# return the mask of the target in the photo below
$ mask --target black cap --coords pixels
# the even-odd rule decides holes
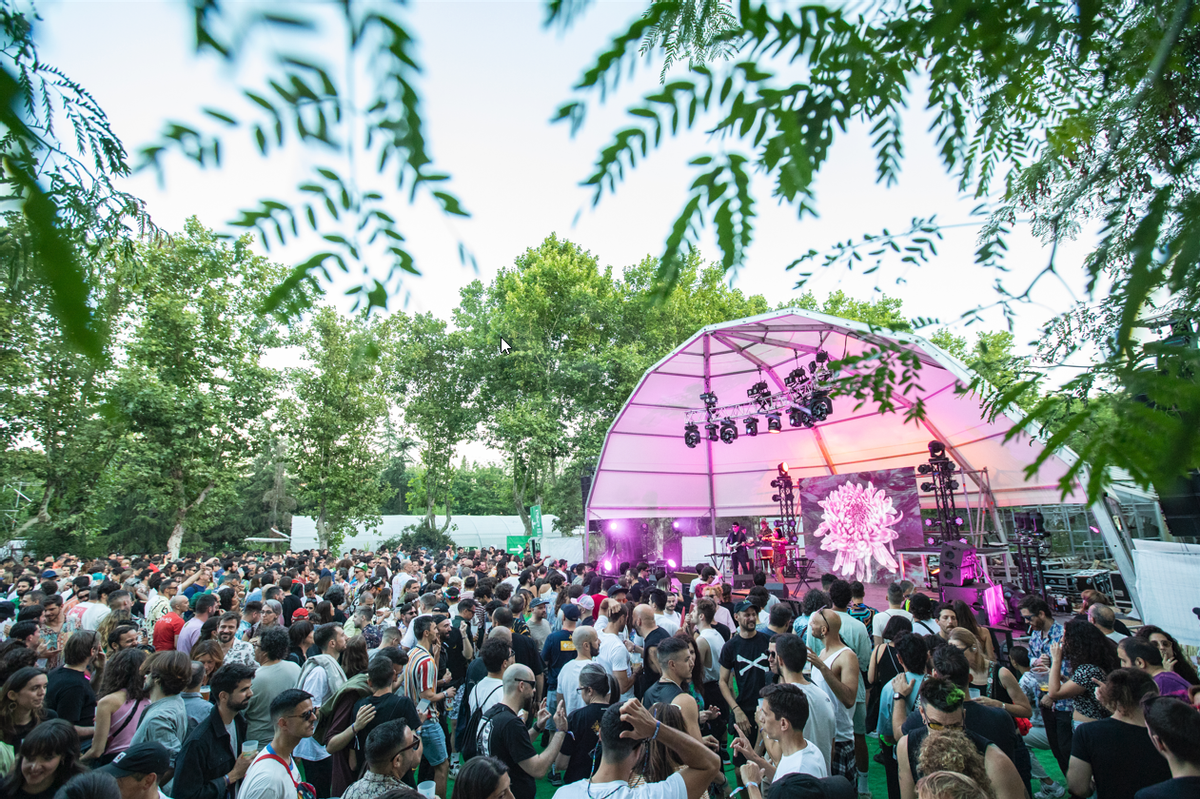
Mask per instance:
[[[170,755],[165,746],[160,743],[151,741],[133,745],[117,755],[111,763],[95,770],[109,774],[116,778],[138,774],[143,775],[153,773],[161,778],[170,768]]]
[[[854,788],[844,776],[817,778],[807,774],[793,773],[771,784],[767,799],[853,799],[856,795]]]

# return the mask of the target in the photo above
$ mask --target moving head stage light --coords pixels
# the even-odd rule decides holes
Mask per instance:
[[[827,352],[819,350],[806,368],[798,364],[783,380],[784,388],[773,393],[760,368],[759,379],[746,390],[748,402],[722,406],[715,392],[708,390],[699,395],[704,410],[688,410],[683,442],[690,448],[697,446],[702,439],[698,437],[699,424],[703,424],[708,440],[731,444],[738,439],[737,422],[743,421],[747,437],[756,437],[759,431],[759,414],[766,417],[766,431],[774,435],[783,431],[782,417],[785,412],[791,428],[810,429],[832,416],[834,408],[828,386],[833,376],[829,366],[831,359]]]

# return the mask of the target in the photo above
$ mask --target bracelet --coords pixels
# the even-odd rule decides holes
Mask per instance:
[[[658,734],[661,727],[661,721],[656,721],[656,727],[654,733],[649,740],[654,741],[657,737]]]
[[[906,697],[902,695],[896,695],[893,700],[894,702],[899,701],[907,702],[907,697]]]

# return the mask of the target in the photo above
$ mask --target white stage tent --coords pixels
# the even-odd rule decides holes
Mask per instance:
[[[997,506],[1086,502],[1085,492],[1078,486],[1064,498],[1058,483],[1075,457],[1069,451],[1050,457],[1035,476],[1027,480],[1023,470],[1044,450],[1038,439],[1022,434],[1005,443],[1004,437],[1019,418],[1014,412],[988,421],[977,396],[958,392],[973,380],[966,366],[921,336],[873,330],[866,325],[800,309],[788,309],[704,328],[647,371],[611,426],[604,443],[586,509],[588,520],[673,517],[777,516],[771,483],[778,463],[787,462],[794,478],[916,466],[929,458],[927,444],[934,439],[944,442],[948,456],[969,473],[985,470]],[[853,398],[835,397],[833,414],[813,428],[789,426],[785,413],[781,434],[768,435],[761,413],[758,436],[741,435],[731,445],[703,437],[695,449],[685,446],[684,429],[688,411],[703,411],[702,392],[716,393],[720,406],[747,402],[747,388],[764,379],[772,393],[785,390],[784,378],[797,366],[807,366],[822,349],[836,360],[873,351],[883,342],[898,345],[917,354],[923,367],[908,394],[892,397],[898,411],[885,413],[871,400],[856,410]],[[1102,502],[1092,506],[1129,585],[1133,584],[1132,562]],[[925,419],[905,422],[905,410],[923,401]]]

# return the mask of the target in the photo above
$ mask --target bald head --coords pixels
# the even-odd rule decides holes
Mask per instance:
[[[488,637],[491,638],[499,638],[511,644],[513,635],[511,628],[496,626],[490,631]]]
[[[503,677],[503,686],[506,697],[518,695],[524,686],[532,683],[536,685],[533,672],[529,667],[515,662],[505,670]]]
[[[638,630],[645,630],[650,631],[656,626],[654,610],[652,606],[643,604],[636,607],[633,613],[633,622]]]
[[[178,594],[170,600],[170,606],[171,610],[182,615],[189,607],[189,599],[182,594]]]
[[[810,623],[810,629],[814,636],[825,641],[835,641],[839,639],[842,620],[837,612],[830,610],[822,610],[813,614]]]

